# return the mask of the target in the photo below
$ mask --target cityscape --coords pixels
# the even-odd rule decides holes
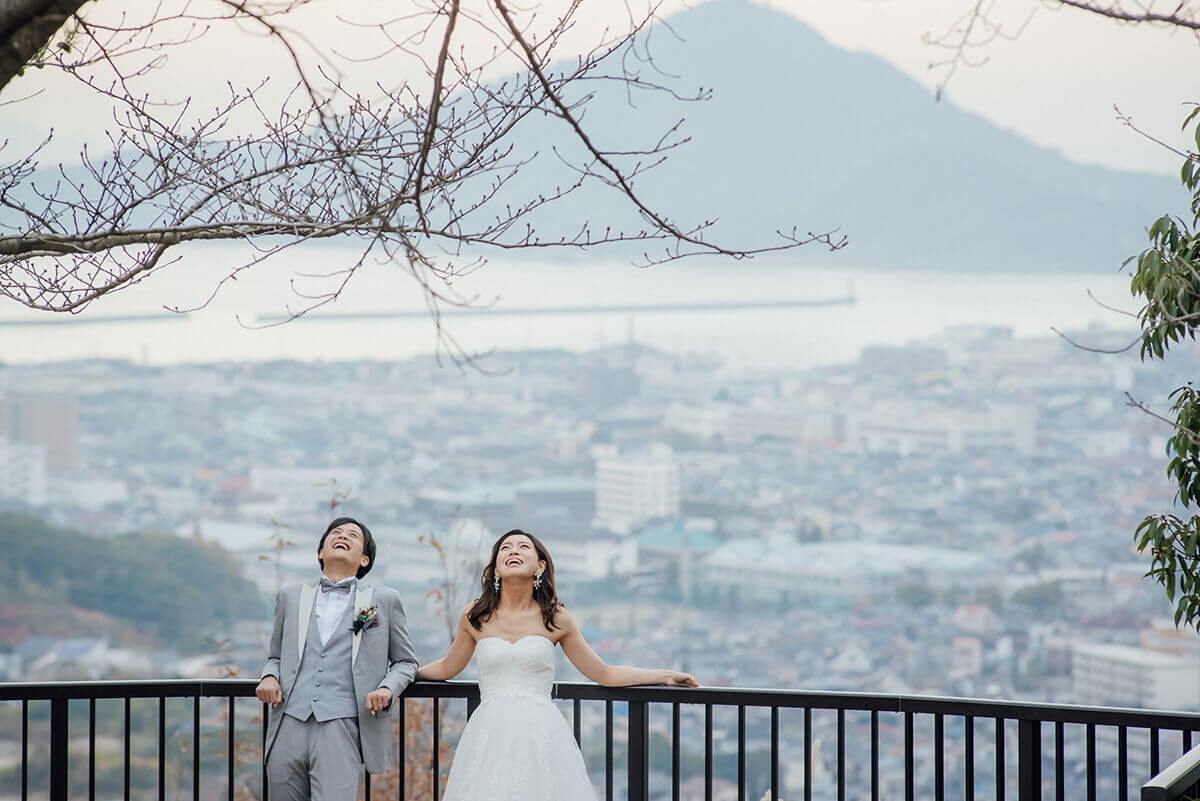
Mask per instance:
[[[443,654],[459,610],[478,593],[479,570],[494,537],[513,527],[537,534],[555,557],[557,591],[599,654],[610,662],[687,669],[706,686],[903,693],[1146,708],[1200,710],[1200,637],[1171,623],[1171,608],[1134,547],[1133,530],[1146,514],[1171,510],[1174,495],[1165,474],[1167,425],[1131,401],[1156,409],[1196,366],[1196,351],[1183,349],[1164,365],[1080,348],[1061,336],[1019,337],[1006,327],[953,327],[928,340],[865,348],[856,362],[802,370],[735,370],[714,355],[664,352],[632,341],[582,353],[550,350],[501,352],[459,367],[424,357],[395,362],[276,362],[152,366],[116,361],[9,365],[0,370],[0,490],[7,511],[99,539],[143,531],[221,551],[233,572],[252,582],[255,595],[202,645],[139,641],[98,617],[76,631],[41,630],[37,614],[11,594],[1,600],[0,679],[30,681],[107,678],[257,676],[263,658],[272,595],[281,584],[314,576],[316,539],[331,515],[347,513],[368,522],[380,547],[372,578],[402,591],[416,651],[424,663]],[[1094,350],[1128,345],[1130,333],[1094,328],[1069,335]],[[20,760],[15,730],[0,735],[0,757],[9,768]],[[796,786],[804,753],[783,753],[784,786]],[[882,760],[882,782],[899,781],[903,766]],[[581,680],[560,653],[559,681]],[[738,797],[728,781],[714,791],[721,800]],[[833,771],[818,754],[815,776]]]

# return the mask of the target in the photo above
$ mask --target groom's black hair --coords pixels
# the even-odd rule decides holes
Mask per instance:
[[[376,552],[376,544],[370,531],[366,525],[351,517],[339,517],[332,520],[328,525],[317,546],[318,561],[322,569],[325,567],[319,555],[330,532],[341,525],[351,523],[359,527],[363,534],[364,542],[364,553],[369,559],[367,566],[358,568],[356,576],[361,579],[370,571],[374,564]]]

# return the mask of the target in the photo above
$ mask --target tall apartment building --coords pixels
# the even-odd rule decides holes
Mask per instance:
[[[661,445],[655,445],[645,451],[621,456],[614,448],[600,449],[596,454],[596,525],[617,533],[628,533],[637,525],[650,519],[677,516],[680,510],[680,473],[671,448]]]
[[[78,463],[77,447],[78,439],[78,408],[76,399],[67,395],[32,393],[7,393],[0,396],[0,438],[13,443],[35,444],[44,448],[47,468],[54,472],[74,469]]]

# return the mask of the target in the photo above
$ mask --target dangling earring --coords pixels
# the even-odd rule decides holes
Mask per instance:
[[[500,578],[498,575],[494,575],[493,582],[493,588],[494,592],[498,593],[500,589]]]
[[[533,587],[535,591],[541,588],[542,582],[542,575],[540,572],[535,575],[533,583]]]

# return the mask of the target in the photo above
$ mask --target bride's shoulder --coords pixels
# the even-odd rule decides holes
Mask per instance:
[[[559,603],[554,614],[554,621],[555,625],[568,632],[577,630],[577,625],[573,617],[563,604]]]

